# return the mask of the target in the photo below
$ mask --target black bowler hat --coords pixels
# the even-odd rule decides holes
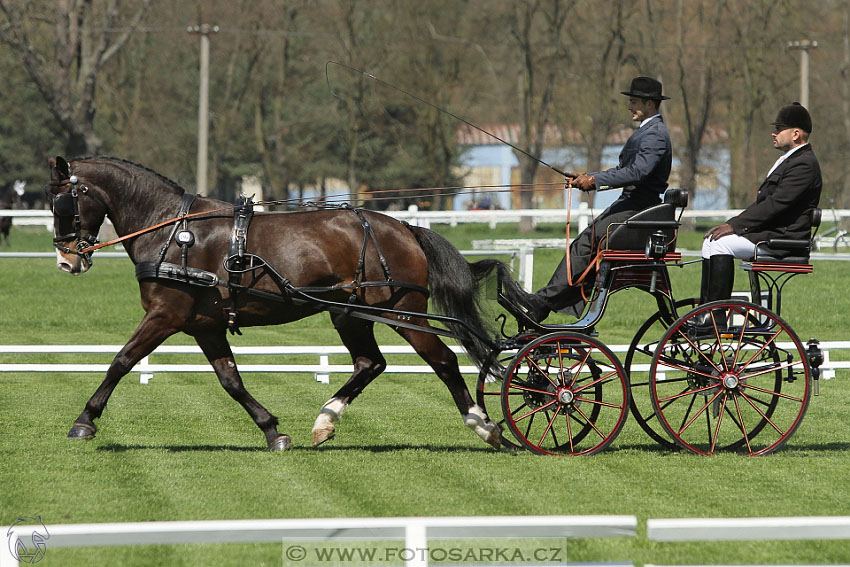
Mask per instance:
[[[812,122],[811,117],[807,109],[798,102],[793,103],[782,107],[779,111],[776,119],[772,124],[780,131],[787,128],[798,128],[810,134],[812,130]]]
[[[662,83],[650,77],[640,77],[633,78],[629,91],[624,91],[620,93],[632,97],[656,100],[669,100],[670,97],[662,96]]]

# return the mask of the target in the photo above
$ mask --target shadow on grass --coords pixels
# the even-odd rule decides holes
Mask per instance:
[[[293,446],[287,451],[337,452],[342,451],[382,453],[405,451],[427,451],[437,453],[510,453],[506,451],[496,451],[491,448],[485,447],[436,446],[432,445],[364,445],[362,446],[324,446],[316,448],[309,446]],[[128,445],[111,443],[97,447],[98,451],[121,453],[125,452],[155,450],[179,453],[186,452],[268,452],[267,448],[260,446],[211,445],[150,445],[132,444]]]
[[[835,443],[787,444],[766,456],[788,454],[794,456],[814,456],[818,453],[823,453],[831,456],[832,453],[844,453],[850,450],[850,443],[834,442]],[[622,444],[613,449],[614,451],[637,451],[645,453],[667,454],[674,455],[682,454],[685,455],[691,454],[690,452],[679,448],[668,448],[664,447],[659,444]],[[735,451],[728,451],[718,450],[717,454],[735,454]],[[698,455],[693,455],[703,459],[705,456]],[[612,449],[606,449],[609,453]]]

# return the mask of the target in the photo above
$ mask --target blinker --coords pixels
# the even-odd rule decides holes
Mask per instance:
[[[54,196],[53,209],[54,214],[60,217],[71,217],[75,215],[74,197],[69,192]]]

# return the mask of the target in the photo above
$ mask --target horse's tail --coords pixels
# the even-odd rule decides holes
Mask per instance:
[[[494,344],[484,338],[495,336],[490,324],[485,322],[479,292],[482,280],[495,269],[503,279],[514,286],[508,266],[497,260],[483,260],[473,263],[467,262],[456,248],[442,236],[435,232],[425,228],[409,226],[424,252],[428,261],[428,284],[433,304],[439,312],[459,321],[446,321],[446,326],[458,339],[474,363],[481,369],[492,366],[491,356]]]

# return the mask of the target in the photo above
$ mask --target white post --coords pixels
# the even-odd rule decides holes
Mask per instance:
[[[806,39],[804,40],[793,41],[788,43],[788,48],[794,50],[800,50],[801,59],[800,60],[800,103],[808,109],[809,103],[809,49],[814,49],[818,47],[818,42]]]
[[[208,145],[209,99],[208,95],[209,87],[209,34],[218,32],[219,26],[201,25],[188,28],[189,33],[196,33],[200,35],[200,73],[198,127],[197,175],[197,195],[206,195],[208,191],[207,186]]]
[[[13,555],[12,550],[17,547],[18,538],[16,534],[12,534],[8,539],[5,545],[0,545],[0,567],[19,567],[19,563],[16,557]]]
[[[405,529],[405,551],[407,555],[405,558],[405,567],[428,567],[428,550],[427,529],[425,524],[416,522],[408,523]]]
[[[520,265],[519,269],[521,282],[524,290],[531,293],[533,288],[534,251],[534,247],[529,247],[523,246],[520,250]]]

